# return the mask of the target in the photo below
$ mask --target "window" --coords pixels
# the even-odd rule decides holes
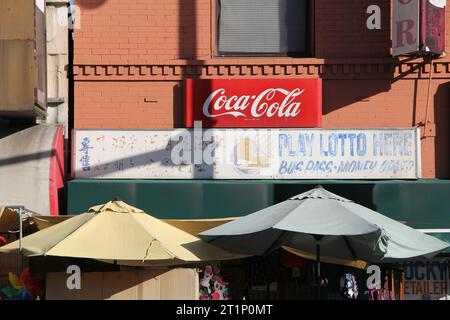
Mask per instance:
[[[217,47],[218,55],[239,55],[243,56],[268,55],[304,55],[308,53],[309,23],[309,11],[308,0],[217,0]]]

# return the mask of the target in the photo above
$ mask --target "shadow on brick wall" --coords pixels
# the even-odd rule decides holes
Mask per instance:
[[[323,114],[325,115],[339,109],[344,108],[354,103],[368,101],[377,94],[390,91],[392,85],[395,81],[393,65],[397,59],[391,60],[391,37],[390,32],[391,10],[391,1],[385,0],[375,2],[368,0],[357,1],[349,7],[346,1],[337,1],[315,0],[316,19],[315,24],[315,57],[324,59],[325,66],[321,76],[323,80]],[[367,19],[372,15],[365,12],[370,5],[376,5],[380,7],[381,29],[368,30]],[[338,59],[364,59],[367,63],[344,63]]]
[[[173,124],[174,128],[182,128],[184,123],[184,117],[183,108],[178,107],[180,106],[184,106],[184,99],[183,94],[184,90],[182,82],[178,84],[175,84],[173,88]]]
[[[97,8],[105,4],[109,0],[75,0],[75,4],[79,6],[80,6],[81,9],[90,9]]]
[[[353,79],[330,79],[325,75],[323,82],[323,99],[322,114],[326,115],[342,108],[348,107],[350,105],[356,103],[366,102],[370,101],[370,98],[383,92],[387,92],[391,90],[391,86],[394,80],[389,80],[389,78],[393,78],[393,73],[386,74],[387,79],[363,79],[359,80]]]
[[[389,58],[391,47],[390,23],[391,19],[391,0],[362,0],[354,1],[350,4],[348,0],[337,0],[333,1],[325,0],[314,0],[315,4],[316,17],[315,24],[315,35],[316,57],[325,59],[342,58]],[[380,9],[380,29],[372,28],[374,20],[369,20],[372,16],[376,17],[371,13],[367,13],[367,9],[372,5],[377,5]]]
[[[443,178],[447,178],[450,176],[449,161],[449,138],[450,134],[449,129],[449,117],[450,95],[450,83],[449,82],[439,85],[434,96],[434,122],[436,125],[435,150],[435,167],[436,177]]]
[[[193,60],[197,59],[197,20],[196,16],[197,2],[196,0],[178,0],[179,9],[178,12],[178,27],[179,51],[178,53],[179,59],[189,60]]]
[[[198,13],[197,0],[178,0],[179,6],[178,15],[179,23],[179,33],[178,37],[179,41],[179,50],[178,54],[179,58],[188,62],[188,66],[186,68],[182,68],[182,79],[197,79],[201,78],[202,72],[202,68],[205,63],[205,61],[201,59],[198,46],[198,25],[197,21],[198,17]],[[184,120],[185,92],[184,81],[182,81],[180,86],[174,87],[174,103],[174,123],[176,127],[178,122],[182,128],[184,126]],[[204,177],[205,174],[213,178],[214,176],[214,166],[205,164],[203,165],[195,165],[193,169],[193,178],[198,179]],[[183,106],[180,114],[179,106]],[[202,80],[206,82],[211,80]]]

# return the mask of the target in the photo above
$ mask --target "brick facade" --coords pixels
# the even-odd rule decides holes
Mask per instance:
[[[239,58],[217,57],[214,52],[215,42],[215,0],[74,0],[81,10],[81,29],[75,31],[74,53],[75,101],[75,128],[172,128],[182,126],[182,87],[184,78],[319,77],[323,78],[323,128],[364,127],[410,127],[425,122],[430,67],[422,59],[398,61],[390,56],[390,30],[391,0],[373,0],[311,0],[311,10],[314,14],[314,56],[307,58],[278,57],[274,58],[262,57]],[[448,165],[450,150],[448,137],[449,123],[449,98],[450,59],[445,57],[435,61],[429,109],[429,120],[436,125],[436,136],[430,134],[422,139],[422,165],[424,178],[450,178]],[[382,30],[368,30],[366,26],[366,8],[373,3],[381,7]],[[447,14],[447,35],[450,31],[450,14]]]

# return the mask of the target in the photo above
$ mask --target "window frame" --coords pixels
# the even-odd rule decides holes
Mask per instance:
[[[306,44],[307,48],[305,52],[288,52],[284,54],[282,53],[221,53],[218,48],[219,44],[219,0],[211,0],[211,40],[212,58],[256,58],[260,57],[293,58],[310,58],[315,56],[315,4],[316,0],[308,0],[306,5],[307,17],[306,23],[307,27],[306,34]]]

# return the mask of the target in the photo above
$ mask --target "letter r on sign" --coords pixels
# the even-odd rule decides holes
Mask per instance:
[[[412,20],[402,20],[396,22],[397,28],[397,39],[396,48],[402,47],[406,45],[404,44],[403,40],[405,36],[406,44],[408,45],[412,45],[416,42],[416,38],[414,36],[412,32],[412,30],[414,27],[414,21]]]

